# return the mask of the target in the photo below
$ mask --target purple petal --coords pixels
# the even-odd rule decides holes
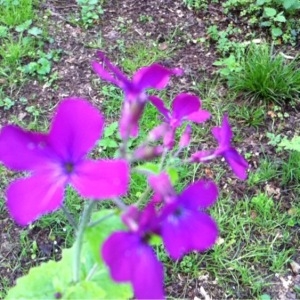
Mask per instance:
[[[191,184],[186,188],[184,190],[178,197],[178,201],[185,207],[187,207],[191,209],[206,208],[212,205],[216,202],[218,195],[218,189],[216,185],[213,181],[204,180],[200,180]]]
[[[229,123],[227,114],[225,114],[223,118],[221,127],[214,127],[212,130],[212,132],[214,136],[217,140],[220,145],[220,147],[224,148],[229,147],[233,134]]]
[[[133,287],[135,298],[140,299],[164,299],[163,282],[163,268],[160,262],[158,261],[152,248],[142,241],[140,237],[136,234],[127,232],[115,232],[104,243],[102,249],[102,258],[109,268],[111,276],[116,282],[130,282]]]
[[[164,89],[166,86],[169,80],[171,75],[180,75],[182,74],[182,70],[178,69],[168,69],[158,64],[153,64],[151,65],[140,69],[134,74],[133,79],[133,84],[137,86],[138,86],[139,90],[144,90],[150,88],[160,89]]]
[[[20,225],[24,226],[34,221],[44,214],[49,213],[57,209],[61,206],[63,201],[64,187],[66,178],[62,177],[54,177],[45,172],[26,178],[18,179],[10,184],[7,191],[7,207],[13,219]]]
[[[172,198],[176,196],[175,191],[171,183],[171,181],[168,174],[164,172],[160,173],[162,174],[156,175],[152,175],[148,177],[148,180],[149,184],[156,194],[160,195],[161,196],[166,200],[168,200],[170,196]]]
[[[27,171],[39,168],[43,168],[43,166],[48,159],[51,158],[55,159],[55,154],[49,147],[47,143],[47,135],[39,133],[34,133],[26,131],[21,128],[11,125],[9,125],[2,128],[0,135],[0,160],[5,166],[14,170],[21,171]]]
[[[97,75],[102,79],[111,83],[121,88],[123,87],[122,83],[116,79],[109,73],[104,69],[102,65],[95,61],[93,61],[92,64],[92,68]]]
[[[208,120],[211,116],[211,115],[208,111],[204,110],[200,110],[198,111],[193,113],[187,116],[186,119],[193,122],[198,123],[202,123]]]
[[[154,96],[149,96],[149,99],[151,102],[158,110],[166,119],[166,121],[169,121],[170,118],[169,115],[170,112],[169,111],[165,106],[163,100],[158,97]]]
[[[95,144],[99,138],[103,129],[104,121],[102,114],[86,100],[75,98],[68,98],[59,104],[56,115],[54,117],[49,135],[49,138],[51,145],[61,158],[66,161],[70,161],[74,163],[83,157],[86,156],[89,151]]]
[[[245,180],[247,177],[248,162],[233,148],[230,148],[230,149],[224,152],[224,154],[223,154],[227,162],[230,166],[233,171],[237,177],[241,179],[241,180]]]
[[[139,121],[142,116],[144,110],[145,104],[146,103],[136,102],[138,101],[134,102],[125,101],[123,105],[122,111],[122,115],[120,121],[120,134],[123,139],[127,139],[130,136],[135,137],[138,135],[139,129]]]
[[[180,259],[183,255],[193,251],[204,251],[212,247],[216,241],[218,236],[218,229],[214,220],[208,214],[194,210],[180,208],[173,214],[169,215],[167,219],[162,224],[162,236],[165,247],[168,252],[173,259]]]
[[[97,55],[103,62],[107,67],[117,78],[121,84],[126,85],[130,82],[129,81],[128,79],[122,71],[116,66],[111,63],[109,59],[105,56],[104,52],[98,50]]]
[[[79,193],[84,197],[90,198],[105,199],[124,195],[127,192],[129,180],[129,167],[126,161],[119,159],[114,160],[96,160],[98,161],[86,160],[81,162],[77,165],[75,167],[74,173],[71,175],[70,182]]]
[[[141,145],[143,146],[139,146],[134,152],[133,155],[133,159],[136,160],[151,160],[162,155],[164,149],[161,145],[155,146]]]
[[[187,125],[180,139],[179,143],[179,147],[182,148],[188,147],[190,143],[191,137],[192,129],[190,125]]]
[[[200,99],[196,96],[184,93],[180,93],[182,94],[177,95],[173,101],[172,104],[172,109],[173,113],[172,118],[174,118],[180,120],[184,119],[184,118],[193,113],[199,110],[201,104]]]
[[[162,138],[163,138],[166,133],[171,130],[170,125],[166,123],[162,123],[151,130],[148,134],[147,140],[151,142],[153,142],[157,141]]]
[[[207,162],[213,159],[217,156],[213,150],[200,150],[202,151],[198,151],[194,153],[193,153],[190,159],[193,162]]]

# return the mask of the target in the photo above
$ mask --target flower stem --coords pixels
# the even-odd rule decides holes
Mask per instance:
[[[85,204],[83,212],[79,223],[78,226],[76,234],[76,239],[74,247],[73,266],[73,282],[76,283],[80,280],[80,269],[81,259],[82,241],[85,228],[90,219],[91,213],[96,203],[95,201],[87,201]]]
[[[77,226],[76,222],[74,218],[68,209],[68,208],[63,205],[61,208],[66,217],[71,225],[75,230],[77,230]]]

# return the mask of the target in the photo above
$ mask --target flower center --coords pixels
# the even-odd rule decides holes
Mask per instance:
[[[69,174],[73,173],[74,169],[74,164],[70,162],[68,162],[64,164],[64,168],[67,174]]]

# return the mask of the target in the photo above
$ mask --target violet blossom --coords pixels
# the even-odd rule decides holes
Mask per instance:
[[[112,64],[102,51],[98,51],[97,54],[101,61],[101,63],[94,61],[92,63],[93,70],[103,79],[117,86],[123,90],[125,95],[125,100],[123,104],[122,114],[120,122],[120,134],[123,139],[126,139],[130,136],[136,137],[138,133],[138,123],[148,99],[148,95],[146,94],[146,90],[151,89],[156,89],[160,90],[165,88],[171,75],[182,75],[182,70],[177,68],[171,69],[166,68],[158,64],[153,64],[149,66],[140,68],[133,76],[131,81],[117,66]]]
[[[216,223],[213,218],[203,211],[212,205],[216,202],[218,195],[218,191],[217,187],[213,181],[200,180],[193,183],[188,186],[177,196],[171,185],[170,179],[166,173],[158,175],[149,176],[149,182],[155,193],[163,198],[165,204],[160,213],[160,226],[159,231],[166,249],[173,259],[179,259],[184,255],[192,251],[204,251],[213,246],[217,239],[218,235],[218,229]],[[154,199],[157,201],[157,195]]]
[[[238,177],[243,180],[247,178],[247,174],[248,164],[242,155],[240,155],[236,149],[231,145],[231,141],[233,137],[232,131],[228,120],[228,116],[224,115],[221,126],[219,127],[215,127],[212,129],[212,133],[218,142],[218,146],[216,150],[200,151],[193,153],[190,161],[195,162],[206,162],[213,159],[218,156],[223,156],[233,171],[236,175]]]
[[[201,109],[201,100],[197,96],[185,93],[181,93],[175,97],[171,105],[171,109],[170,110],[165,107],[163,100],[155,96],[148,96],[151,102],[158,110],[164,117],[164,122],[169,125],[165,129],[164,139],[163,140],[164,144],[168,149],[172,149],[174,147],[175,139],[175,132],[177,128],[181,126],[184,121],[190,121],[196,123],[202,123],[206,121],[210,118],[210,114],[208,111]]]
[[[210,114],[208,111],[201,109],[201,100],[197,96],[185,93],[181,93],[175,97],[171,105],[171,109],[170,110],[165,107],[163,100],[155,96],[150,96],[149,98],[151,102],[160,112],[164,117],[164,121],[169,124],[172,128],[176,128],[182,125],[182,121],[191,121],[195,123],[202,123],[206,121],[210,118]]]
[[[17,223],[21,225],[27,225],[42,215],[56,210],[62,206],[64,195],[64,189],[68,183],[72,186],[84,197],[96,199],[105,199],[125,194],[128,188],[129,176],[129,168],[127,162],[121,159],[109,160],[92,160],[87,157],[88,153],[100,137],[104,124],[103,115],[87,101],[79,98],[68,98],[59,104],[48,133],[36,133],[28,131],[14,125],[10,125],[3,127],[0,133],[0,160],[6,167],[16,171],[25,171],[30,173],[28,177],[16,179],[9,186],[6,193],[8,210]]]
[[[129,230],[115,232],[104,242],[101,250],[101,254],[104,262],[108,265],[111,276],[116,282],[129,282],[132,284],[135,298],[140,299],[164,299],[164,291],[163,287],[164,277],[163,266],[158,260],[154,251],[148,242],[151,233],[157,225],[157,219],[154,206],[150,204],[141,212],[134,206],[130,207],[123,217],[124,223],[128,226]]]

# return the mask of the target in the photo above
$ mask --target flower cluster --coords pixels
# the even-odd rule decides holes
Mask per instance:
[[[139,299],[160,299],[164,298],[163,284],[163,268],[161,263],[157,259],[153,250],[149,244],[149,240],[153,234],[161,236],[167,251],[173,259],[179,259],[185,254],[193,250],[202,251],[206,250],[214,244],[218,235],[218,230],[215,222],[204,210],[216,201],[218,193],[216,185],[211,181],[198,181],[188,186],[177,196],[166,173],[162,173],[159,175],[149,177],[149,182],[155,193],[164,200],[164,205],[157,211],[155,210],[154,203],[150,202],[143,212],[139,212],[135,206],[130,207],[123,217],[123,221],[128,227],[129,231],[121,231],[113,233],[102,246],[102,256],[107,265],[109,266],[112,278],[119,282],[126,282],[128,281],[132,283],[135,295]]]
[[[48,133],[31,132],[14,125],[4,126],[0,132],[0,162],[12,170],[26,172],[28,176],[12,181],[6,191],[8,210],[15,221],[20,225],[24,226],[44,215],[62,207],[66,185],[70,185],[83,197],[91,201],[113,199],[123,210],[122,219],[128,230],[115,232],[107,238],[101,249],[101,256],[108,267],[112,278],[118,282],[131,282],[136,298],[164,298],[163,279],[163,268],[150,244],[150,240],[153,235],[160,236],[166,250],[172,259],[178,259],[192,251],[204,251],[213,246],[218,236],[218,229],[215,220],[205,211],[217,200],[218,190],[214,182],[206,180],[196,180],[178,194],[175,190],[166,171],[169,164],[164,159],[175,157],[179,159],[180,152],[190,144],[192,131],[191,123],[201,124],[211,117],[209,112],[201,108],[201,98],[184,92],[176,96],[168,109],[159,97],[147,94],[148,89],[160,90],[166,87],[172,75],[178,76],[183,73],[180,68],[168,69],[156,63],[139,69],[130,80],[121,70],[110,62],[103,52],[98,52],[98,61],[92,62],[92,68],[102,79],[111,83],[122,89],[124,93],[119,129],[124,144],[120,147],[120,157],[113,159],[92,159],[88,155],[100,137],[104,126],[104,118],[100,112],[86,100],[78,98],[67,98],[58,105]],[[212,132],[218,143],[218,148],[209,151],[199,150],[192,154],[186,163],[204,163],[220,156],[224,157],[239,178],[246,179],[248,164],[231,144],[233,134],[226,114],[220,127],[213,127]],[[147,173],[148,184],[154,194],[144,208],[137,205],[126,206],[120,198],[127,193],[130,179],[131,164],[140,160],[148,160],[162,156],[158,173]],[[130,152],[125,146],[130,137],[137,137],[139,130],[139,121],[147,104],[154,106],[162,116],[162,123],[150,131],[144,141]],[[176,132],[184,123],[186,126],[176,146]],[[79,277],[76,267],[74,283]]]

